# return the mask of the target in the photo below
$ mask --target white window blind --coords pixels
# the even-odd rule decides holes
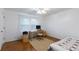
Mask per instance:
[[[21,32],[26,31],[31,31],[36,29],[36,25],[40,24],[38,23],[38,19],[33,17],[27,17],[21,16],[20,19],[20,30]]]

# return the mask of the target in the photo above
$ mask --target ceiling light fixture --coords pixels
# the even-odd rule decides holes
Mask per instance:
[[[50,9],[51,8],[32,8],[32,10],[36,11],[37,14],[47,14]]]

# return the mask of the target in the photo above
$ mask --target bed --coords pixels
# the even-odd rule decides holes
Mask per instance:
[[[48,51],[78,51],[79,49],[79,39],[76,37],[67,37],[57,42],[50,44],[48,48]]]

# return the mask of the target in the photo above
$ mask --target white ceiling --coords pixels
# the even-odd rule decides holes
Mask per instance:
[[[32,8],[6,8],[4,9],[14,11],[18,12],[25,13],[37,16],[37,15],[40,16],[45,16],[47,14],[43,15],[38,14],[34,11],[30,9]],[[69,8],[50,8],[52,9],[48,12],[47,16],[48,15],[54,14],[65,10],[71,9]]]

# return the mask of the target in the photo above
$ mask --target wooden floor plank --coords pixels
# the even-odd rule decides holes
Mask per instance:
[[[27,43],[23,43],[19,40],[15,41],[9,42],[4,43],[2,48],[1,51],[36,51],[36,49],[34,49],[32,45],[28,42]]]

